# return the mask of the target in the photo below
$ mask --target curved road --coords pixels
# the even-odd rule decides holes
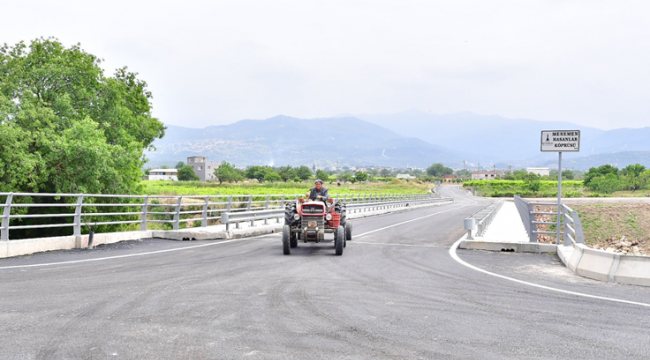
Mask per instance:
[[[334,256],[332,243],[301,244],[288,256],[283,256],[279,234],[239,240],[179,242],[153,239],[104,246],[94,250],[60,251],[0,261],[0,359],[507,359],[647,359],[650,349],[650,288],[601,283],[577,277],[562,266],[556,255],[543,255],[455,250],[451,247],[463,234],[462,219],[486,205],[487,201],[472,197],[456,188],[444,187],[445,195],[457,198],[454,204],[354,220],[355,237],[342,256]],[[465,266],[452,257],[456,253],[460,260],[490,274]],[[562,293],[551,289],[572,291],[579,294]]]

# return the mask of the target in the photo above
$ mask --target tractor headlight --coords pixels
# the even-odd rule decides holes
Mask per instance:
[[[332,215],[328,213],[329,214],[326,214],[325,218],[327,219],[325,220],[329,220],[328,221],[332,219]]]
[[[294,214],[294,219],[296,220],[300,220],[300,215],[298,214]]]

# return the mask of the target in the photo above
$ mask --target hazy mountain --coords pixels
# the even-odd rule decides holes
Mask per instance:
[[[574,129],[581,130],[582,146],[591,144],[592,140],[602,135],[604,130],[586,127],[566,122],[552,122],[523,119],[509,119],[494,115],[490,116],[479,115],[469,112],[441,115],[414,110],[388,115],[356,115],[360,118],[384,127],[404,136],[416,136],[423,140],[437,145],[470,153],[476,154],[475,158],[466,160],[474,162],[492,162],[522,160],[535,157],[540,154],[540,138],[542,130],[555,129]]]
[[[233,124],[196,129],[173,126],[168,126],[165,137],[155,142],[156,151],[147,153],[150,167],[165,164],[172,165],[179,161],[185,161],[187,156],[200,155],[208,156],[211,161],[229,161],[239,166],[248,165],[302,165],[315,163],[319,166],[344,165],[375,165],[397,167],[409,165],[425,167],[437,162],[448,164],[458,163],[464,156],[462,153],[431,144],[416,138],[403,136],[375,124],[352,117],[343,117],[305,120],[284,116],[278,116],[265,120],[242,120]]]
[[[584,157],[576,157],[565,160],[563,154],[563,161],[562,166],[564,170],[569,168],[586,170],[592,167],[597,167],[606,164],[610,164],[619,168],[623,168],[632,164],[639,164],[643,165],[647,168],[650,168],[650,151],[635,151],[631,152],[621,152],[592,155]],[[543,165],[557,168],[557,158],[556,160],[547,162]]]

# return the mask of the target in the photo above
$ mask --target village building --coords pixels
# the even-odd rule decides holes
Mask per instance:
[[[550,174],[550,169],[547,167],[530,167],[526,168],[527,173],[532,173],[536,174],[540,176],[549,176]]]
[[[203,156],[193,156],[187,158],[187,164],[193,168],[195,174],[199,177],[201,181],[213,181],[218,179],[214,174],[215,170],[221,165],[221,163],[211,162],[207,162],[207,157]]]
[[[149,170],[147,180],[171,181],[178,181],[178,169],[152,169]]]
[[[505,175],[505,173],[501,171],[475,171],[471,173],[471,179],[474,180],[489,180],[502,179]]]

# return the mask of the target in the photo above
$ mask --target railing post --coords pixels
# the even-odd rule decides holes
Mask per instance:
[[[229,212],[231,209],[231,207],[233,196],[231,195],[228,200],[226,208],[226,212]]]
[[[82,221],[81,217],[82,211],[82,207],[84,195],[82,194],[77,197],[77,204],[76,202],[74,221],[75,223],[73,227],[73,235],[76,236],[81,236],[81,229]]]
[[[252,199],[253,197],[254,196],[250,195],[248,201],[247,206],[246,210],[247,208],[247,211],[250,211],[252,203]]]
[[[529,202],[527,202],[528,215],[529,229],[529,238],[530,242],[538,242],[537,234],[533,231],[537,231],[537,225],[533,223],[535,220],[535,214],[533,214],[533,205]]]
[[[287,195],[283,195],[281,198],[280,204],[280,208],[283,209],[285,208],[285,196]]]
[[[147,225],[148,207],[149,197],[147,194],[144,199],[144,204],[143,204],[141,212],[142,212],[141,219],[141,231],[146,231],[147,229]]]
[[[175,208],[174,221],[173,226],[173,230],[177,230],[179,229],[180,217],[180,213],[182,201],[183,196],[179,196],[176,207]]]
[[[575,210],[573,210],[572,213],[573,222],[575,231],[575,239],[576,243],[586,244],[585,243],[585,239],[582,226],[581,223],[578,212]]]
[[[209,198],[211,197],[207,196],[206,195],[204,206],[203,204],[202,219],[201,227],[206,227],[207,225],[208,220],[207,219],[208,214]]]
[[[13,197],[13,193],[9,193],[4,206],[2,219],[1,224],[2,229],[0,229],[0,241],[9,241],[9,228],[10,222],[11,206]]]
[[[270,195],[267,195],[266,201],[265,204],[264,209],[267,210],[269,205]]]

